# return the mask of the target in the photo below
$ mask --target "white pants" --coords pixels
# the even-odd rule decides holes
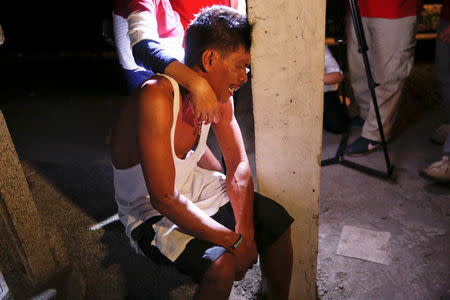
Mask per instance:
[[[381,85],[375,89],[378,106],[386,140],[390,139],[392,127],[398,110],[402,88],[413,66],[414,60],[414,48],[416,43],[415,39],[417,16],[396,19],[374,18],[361,17],[368,48],[368,58],[374,80]],[[360,107],[361,117],[366,120],[362,130],[361,136],[376,141],[381,141],[373,103],[368,85],[362,56],[358,51],[358,45],[352,22],[351,16],[348,15],[346,19],[347,45],[347,53],[351,84],[355,98]]]

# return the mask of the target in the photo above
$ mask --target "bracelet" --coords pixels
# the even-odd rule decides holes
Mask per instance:
[[[229,248],[226,249],[230,252],[231,252],[237,248],[238,247],[239,247],[243,240],[243,238],[242,234],[239,234],[239,237],[236,242],[232,244]]]

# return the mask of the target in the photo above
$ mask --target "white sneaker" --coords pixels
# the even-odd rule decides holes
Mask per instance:
[[[449,132],[450,132],[450,124],[448,123],[446,124],[444,124],[438,128],[432,133],[431,138],[431,139],[434,143],[442,145],[444,144]]]
[[[445,183],[446,183],[450,182],[450,161],[449,156],[443,156],[441,160],[433,163],[429,166],[421,171],[421,175],[422,175],[438,182]]]

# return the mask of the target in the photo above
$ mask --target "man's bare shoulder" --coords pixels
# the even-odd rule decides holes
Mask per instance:
[[[123,108],[121,113],[116,121],[111,133],[111,158],[113,163],[116,168],[125,169],[135,165],[141,160],[138,148],[138,144],[136,142],[138,138],[138,128],[142,127],[148,129],[141,131],[146,133],[155,132],[147,128],[157,129],[162,132],[170,130],[172,117],[173,89],[169,80],[162,76],[153,76],[139,88],[134,91],[131,98]]]
[[[139,92],[137,112],[138,118],[138,127],[143,128],[152,129],[151,132],[155,133],[157,132],[163,135],[172,128],[173,114],[173,109],[174,97],[173,88],[170,80],[163,76],[159,75],[154,75],[142,85]]]
[[[172,103],[173,95],[173,88],[171,83],[169,79],[163,76],[159,75],[154,75],[148,79],[142,86],[139,94],[139,98],[144,100],[148,99],[154,101],[154,99],[166,100],[170,100]]]

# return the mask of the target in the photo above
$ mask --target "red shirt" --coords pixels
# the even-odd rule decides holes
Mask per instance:
[[[173,10],[169,0],[115,0],[113,3],[113,7],[114,13],[126,19],[128,15],[134,12],[147,12],[155,16],[156,20],[158,37],[162,38],[175,38],[184,36],[184,31],[180,23],[180,18],[177,12]]]
[[[360,11],[361,17],[384,18],[394,19],[401,18],[411,16],[415,16],[419,14],[422,8],[423,4],[423,0],[358,0],[358,4]]]
[[[173,8],[180,16],[182,24],[185,30],[190,23],[194,18],[195,14],[199,12],[201,8],[211,6],[215,4],[219,5],[223,5],[230,6],[230,0],[170,0]]]

